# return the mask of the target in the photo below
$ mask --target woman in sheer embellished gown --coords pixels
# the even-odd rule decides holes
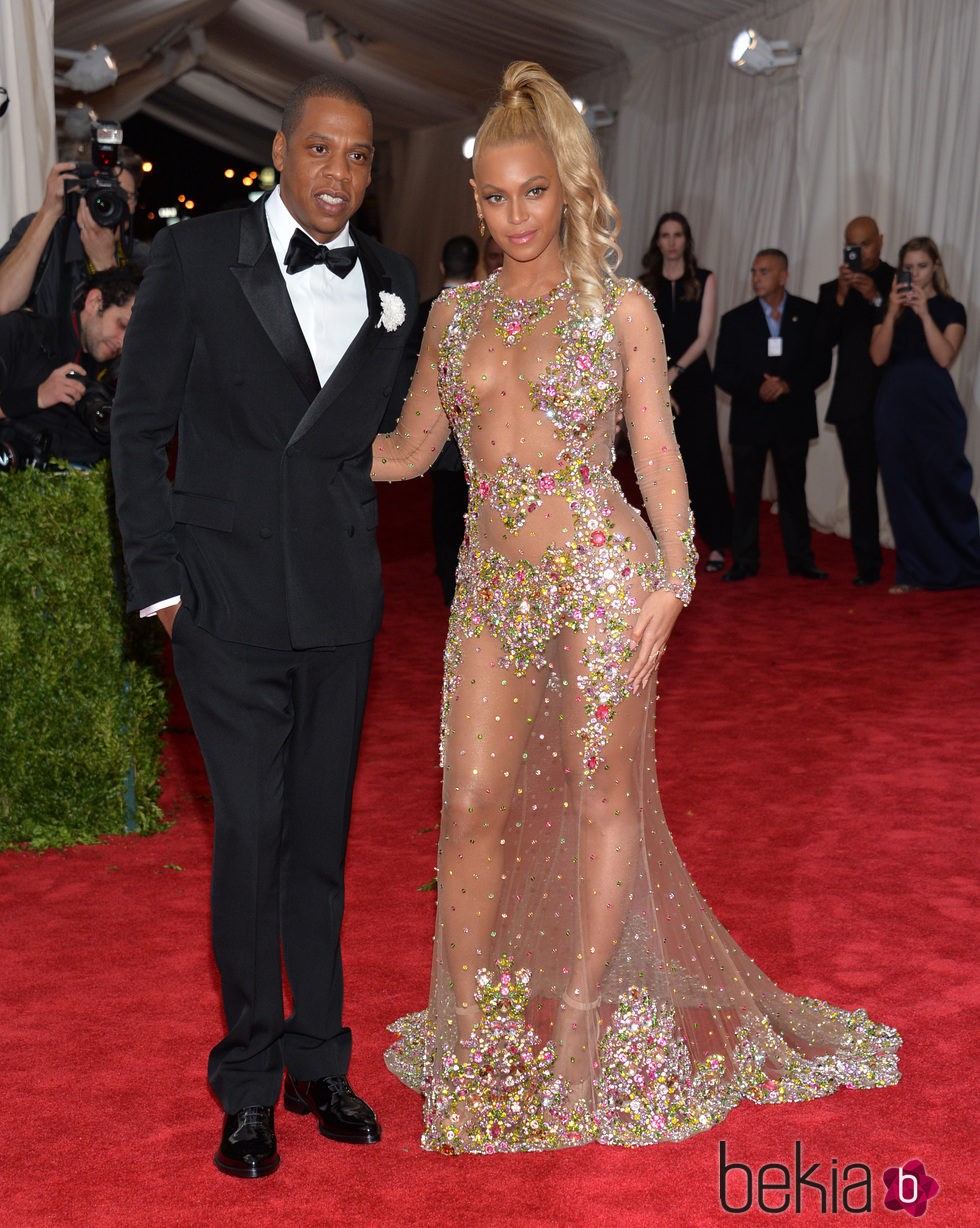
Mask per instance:
[[[652,299],[637,283],[612,276],[618,216],[603,183],[591,137],[564,91],[537,64],[517,63],[506,71],[499,101],[477,135],[472,185],[480,218],[505,252],[504,266],[491,279],[446,291],[432,308],[416,374],[397,429],[376,442],[373,476],[396,481],[425,472],[453,426],[470,483],[470,507],[446,649],[442,715],[443,809],[438,858],[438,906],[428,1008],[393,1025],[399,1037],[386,1056],[392,1071],[424,1096],[423,1147],[450,1152],[542,1150],[596,1141],[629,1146],[681,1139],[719,1122],[738,1101],[774,1102],[822,1097],[841,1086],[877,1087],[896,1082],[898,1034],[864,1015],[781,992],[742,952],[702,900],[678,856],[660,808],[654,748],[656,671],[671,628],[691,596],[696,558],[684,471],[673,435],[662,333]],[[624,416],[651,531],[611,475],[618,416]]]

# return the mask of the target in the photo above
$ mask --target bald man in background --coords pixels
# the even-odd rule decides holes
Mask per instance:
[[[848,501],[852,549],[857,569],[853,584],[867,587],[880,581],[882,563],[877,492],[878,466],[874,431],[873,408],[882,371],[871,362],[869,351],[871,333],[891,288],[895,270],[881,259],[883,238],[874,219],[864,215],[849,222],[844,232],[844,258],[836,279],[821,285],[818,300],[820,341],[830,349],[837,346],[837,368],[826,421],[836,428],[848,481]]]

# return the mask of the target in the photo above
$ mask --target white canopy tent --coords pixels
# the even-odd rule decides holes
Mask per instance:
[[[5,240],[14,221],[36,207],[41,197],[46,173],[55,156],[55,116],[53,56],[54,0],[30,0],[26,3],[0,4],[0,84],[7,92],[7,109],[0,122],[0,232]]]
[[[750,297],[747,269],[758,247],[778,245],[790,254],[792,291],[810,297],[836,273],[843,226],[855,214],[871,212],[886,235],[886,256],[894,262],[900,242],[913,234],[930,233],[940,245],[954,294],[965,303],[972,326],[953,374],[972,421],[967,450],[980,481],[980,370],[980,249],[976,157],[980,142],[980,4],[969,0],[605,0],[539,0],[533,7],[516,0],[477,5],[465,0],[323,0],[230,0],[25,0],[25,5],[0,6],[0,62],[13,103],[0,125],[0,161],[11,168],[0,192],[0,231],[38,201],[54,151],[50,55],[53,46],[81,49],[97,40],[109,46],[121,67],[118,85],[91,100],[99,114],[124,121],[139,109],[240,157],[265,158],[285,94],[302,76],[329,68],[343,72],[363,87],[375,107],[380,153],[376,176],[385,240],[416,260],[424,293],[435,289],[439,251],[446,236],[475,228],[461,139],[473,131],[506,61],[537,58],[577,93],[614,111],[616,123],[599,131],[610,182],[624,216],[622,272],[637,273],[656,216],[666,208],[681,208],[691,220],[701,261],[717,272],[722,310]],[[825,427],[811,455],[807,497],[819,527],[847,532],[844,478],[833,431]],[[746,23],[803,49],[798,65],[765,76],[744,77],[725,63],[733,35]],[[322,12],[323,39],[310,42],[309,11]],[[59,106],[77,97],[58,91]]]

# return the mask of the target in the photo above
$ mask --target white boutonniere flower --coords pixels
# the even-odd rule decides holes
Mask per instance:
[[[406,310],[404,302],[396,295],[388,292],[380,291],[382,314],[377,326],[383,326],[387,332],[394,331],[403,324],[406,318]]]

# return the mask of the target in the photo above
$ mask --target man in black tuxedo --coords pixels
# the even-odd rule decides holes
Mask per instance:
[[[342,976],[339,940],[344,898],[343,871],[353,783],[373,643],[382,609],[375,492],[370,479],[371,443],[388,408],[403,399],[414,357],[405,353],[419,297],[411,263],[348,225],[370,182],[373,147],[372,113],[357,86],[328,75],[305,81],[289,97],[272,150],[280,187],[250,209],[201,218],[160,233],[130,328],[113,417],[113,468],[127,567],[130,608],[157,615],[172,636],[175,667],[209,771],[215,817],[211,926],[228,1032],[210,1054],[209,1081],[226,1114],[216,1166],[234,1176],[263,1177],[279,1166],[273,1112],[286,1070],[285,1108],[315,1115],[322,1135],[340,1141],[369,1144],[381,1138],[376,1116],[346,1082],[352,1035],[342,1022]],[[285,962],[294,1008],[284,1019],[281,957]],[[179,433],[174,485],[167,480],[167,448]]]
[[[715,365],[715,382],[731,396],[730,439],[732,447],[735,494],[733,533],[733,568],[722,577],[727,581],[740,581],[757,574],[759,567],[759,508],[767,454],[772,454],[777,483],[780,526],[790,574],[810,579],[827,579],[827,573],[815,567],[805,493],[806,466],[809,441],[818,435],[814,390],[829,373],[829,353],[816,342],[816,304],[785,292],[789,260],[779,249],[764,249],[755,256],[751,271],[754,299],[726,313],[721,320]]]
[[[883,370],[872,363],[869,352],[872,329],[879,319],[879,309],[891,290],[895,270],[881,259],[883,238],[873,217],[863,216],[851,220],[844,232],[844,259],[836,279],[821,285],[818,298],[820,341],[830,349],[837,345],[837,367],[826,421],[836,428],[847,476],[851,543],[857,569],[853,584],[866,587],[879,581],[882,567],[877,489],[878,467],[873,415],[874,405]]]

